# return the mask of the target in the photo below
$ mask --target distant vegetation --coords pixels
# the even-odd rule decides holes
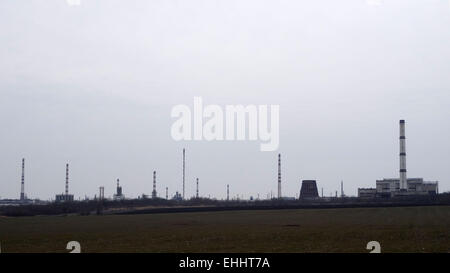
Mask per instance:
[[[367,199],[351,197],[337,198],[327,198],[296,200],[258,200],[254,201],[242,200],[232,200],[228,201],[202,198],[194,198],[184,201],[160,199],[130,199],[117,201],[107,200],[97,201],[93,200],[89,201],[80,201],[56,203],[51,203],[43,205],[34,205],[6,206],[0,207],[0,215],[9,216],[59,215],[64,214],[76,214],[83,215],[100,214],[123,213],[136,213],[169,212],[176,208],[176,212],[182,211],[180,208],[188,207],[187,211],[196,211],[191,208],[208,207],[208,210],[233,209],[261,209],[310,208],[351,207],[395,206],[443,205],[450,205],[450,192],[432,196],[415,196],[407,197]],[[207,210],[203,208],[197,210]]]

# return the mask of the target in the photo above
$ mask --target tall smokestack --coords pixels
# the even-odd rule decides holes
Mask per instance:
[[[69,164],[66,164],[66,177],[65,192],[66,197],[69,193]]]
[[[168,187],[166,187],[166,200],[168,200]]]
[[[154,171],[153,174],[153,185],[152,198],[156,198],[157,197],[156,186],[156,171]]]
[[[405,126],[405,120],[400,120],[400,171],[399,169],[400,175],[400,190],[403,191],[408,191],[407,180],[406,157],[406,147]]]
[[[282,196],[281,191],[281,154],[278,154],[278,199],[281,199]]]
[[[343,181],[341,181],[341,197],[344,197],[343,182]]]
[[[183,149],[183,176],[182,178],[183,182],[182,180],[183,184],[183,193],[182,197],[184,201],[185,195],[185,149]]]
[[[227,201],[229,201],[229,184],[227,184]]]
[[[104,187],[102,186],[100,187],[99,188],[99,200],[104,200]]]
[[[197,178],[196,181],[196,198],[199,198],[199,178]]]
[[[21,184],[21,189],[20,200],[25,200],[25,192],[24,188],[25,178],[25,160],[23,157],[22,162],[22,167]]]

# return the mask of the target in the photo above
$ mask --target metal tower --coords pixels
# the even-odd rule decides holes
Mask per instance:
[[[153,199],[157,198],[156,185],[156,171],[154,171],[153,174],[153,186],[152,197]]]
[[[278,154],[278,198],[279,200],[282,196],[281,191],[281,154]]]
[[[23,201],[25,200],[25,192],[24,188],[25,178],[25,160],[23,157],[22,162],[22,167],[21,184],[21,189],[20,200]]]
[[[100,202],[102,200],[104,200],[104,187],[102,186],[100,187],[99,188],[99,198]]]
[[[69,164],[66,164],[66,177],[65,192],[66,197],[69,193]]]
[[[400,175],[400,191],[408,191],[407,180],[406,157],[406,147],[405,126],[405,120],[400,120],[400,171],[399,169]]]
[[[198,200],[199,196],[199,178],[197,178],[196,181],[196,197]]]

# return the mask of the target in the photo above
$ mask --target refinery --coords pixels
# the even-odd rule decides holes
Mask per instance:
[[[252,196],[245,200],[242,195],[236,194],[234,198],[230,198],[230,184],[224,185],[224,189],[226,189],[226,199],[219,201],[232,202],[249,202],[262,200],[275,201],[290,201],[299,200],[303,202],[329,202],[353,198],[366,201],[383,199],[387,200],[404,197],[427,197],[439,195],[438,181],[427,181],[422,178],[408,178],[406,164],[406,138],[405,129],[406,125],[405,120],[400,120],[399,125],[399,173],[397,178],[385,178],[375,181],[375,187],[371,188],[358,188],[357,192],[357,196],[344,195],[344,182],[341,181],[339,195],[337,190],[329,195],[325,196],[322,187],[319,195],[318,181],[310,179],[301,180],[301,185],[295,197],[290,197],[282,194],[282,184],[281,153],[277,157],[277,192],[276,196],[271,192],[266,195],[266,198],[260,198],[259,193],[256,198]],[[19,199],[0,199],[0,206],[14,206],[36,204],[66,203],[76,201],[105,201],[122,202],[126,200],[133,200],[126,198],[118,177],[116,181],[116,189],[112,198],[105,198],[104,191],[106,186],[99,186],[99,191],[93,198],[75,199],[73,194],[69,192],[69,164],[67,163],[65,167],[65,183],[64,192],[55,194],[55,199],[44,201],[37,199],[28,199],[25,189],[25,159],[22,159],[21,166],[21,189]],[[186,186],[186,150],[183,148],[182,157],[181,191],[176,191],[173,196],[169,196],[169,189],[166,185],[164,194],[158,194],[157,189],[157,172],[153,170],[152,190],[151,195],[143,194],[136,199],[141,200],[162,200],[180,202],[191,200],[203,201],[208,200],[218,200],[208,195],[207,199],[200,196],[200,180],[197,176],[195,180],[195,195],[190,198],[186,198],[185,192]]]

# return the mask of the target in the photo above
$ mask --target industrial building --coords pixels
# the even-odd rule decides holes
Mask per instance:
[[[381,197],[407,196],[416,195],[429,195],[438,194],[438,182],[428,182],[421,178],[407,178],[406,159],[406,145],[405,124],[405,120],[400,120],[400,135],[399,139],[400,149],[400,159],[399,178],[393,178],[378,180],[376,182],[376,188],[358,188],[358,197],[368,198]]]
[[[300,199],[309,198],[317,198],[319,197],[318,193],[317,184],[315,180],[303,180],[300,192]]]
[[[363,198],[375,198],[376,196],[377,191],[376,188],[358,188],[358,197]]]
[[[401,191],[400,184],[401,179],[384,179],[376,181],[376,190],[377,194],[381,197],[389,197],[401,194],[409,193],[414,194],[422,195],[431,194],[437,194],[438,190],[438,182],[425,182],[423,178],[407,178],[407,187],[406,192]]]
[[[122,192],[122,188],[119,183],[119,179],[117,179],[117,183],[116,194],[114,194],[113,199],[116,200],[116,201],[125,199],[125,197]]]
[[[181,194],[180,194],[177,190],[175,194],[172,198],[172,200],[178,201],[182,201],[183,199]]]

